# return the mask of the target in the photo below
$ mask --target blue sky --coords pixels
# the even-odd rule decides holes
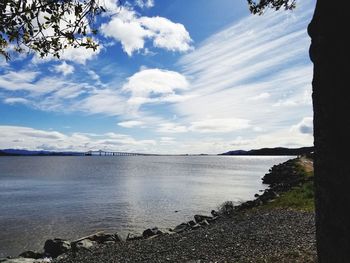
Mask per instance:
[[[290,147],[310,146],[313,142],[311,86],[312,66],[308,56],[309,39],[306,30],[314,9],[314,1],[300,1],[293,12],[269,11],[262,16],[250,15],[245,1],[222,0],[218,1],[186,0],[143,0],[129,1],[129,5],[119,9],[112,0],[103,0],[109,14],[103,18],[98,39],[100,47],[96,53],[85,49],[69,49],[64,52],[60,61],[53,58],[40,59],[34,54],[15,55],[9,63],[0,58],[0,148],[25,148],[29,149],[83,151],[103,149],[116,151],[162,153],[220,153],[228,150],[283,146]]]

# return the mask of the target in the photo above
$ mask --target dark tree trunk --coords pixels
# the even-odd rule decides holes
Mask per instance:
[[[348,25],[350,24],[349,5],[345,0],[340,1],[318,0],[314,16],[308,28],[312,41],[310,49],[310,56],[314,64],[313,93],[315,158],[314,166],[315,174],[316,200],[316,223],[318,256],[321,263],[350,263],[350,159],[347,153],[350,149],[350,71],[349,40],[350,30]]]

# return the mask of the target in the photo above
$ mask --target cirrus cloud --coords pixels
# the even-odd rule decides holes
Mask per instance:
[[[9,97],[11,98],[7,98],[3,100],[4,103],[9,104],[29,104],[30,102],[30,101],[24,98],[16,97]]]
[[[234,118],[219,118],[215,119],[208,119],[192,122],[192,124],[189,129],[189,130],[203,133],[225,133],[239,130],[244,129],[249,127],[249,120]]]
[[[135,0],[135,5],[136,5],[141,8],[150,8],[154,6],[154,0]]]
[[[141,126],[145,123],[144,122],[135,120],[131,120],[127,121],[119,122],[118,125],[125,128],[131,128],[139,126]]]
[[[75,68],[74,67],[74,66],[68,64],[64,61],[59,65],[57,65],[54,67],[54,71],[60,73],[61,73],[65,76],[73,73]]]

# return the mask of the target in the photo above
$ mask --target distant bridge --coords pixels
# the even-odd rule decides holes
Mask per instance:
[[[122,152],[104,151],[102,150],[94,151],[91,150],[87,152],[86,151],[84,155],[87,156],[135,156],[144,155],[146,154],[134,153]]]

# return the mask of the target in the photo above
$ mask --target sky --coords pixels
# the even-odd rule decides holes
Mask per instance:
[[[313,14],[315,0],[298,1],[294,11],[268,11],[262,16],[251,15],[245,0],[236,1],[228,0],[129,0],[125,6],[119,8],[113,0],[102,0],[107,10],[100,23],[98,37],[99,47],[96,52],[83,48],[65,50],[60,60],[52,57],[40,58],[35,54],[27,53],[14,55],[9,63],[0,57],[0,149],[8,148],[59,151],[79,151],[100,150],[145,153],[174,154],[213,154],[240,149],[255,149],[265,147],[298,147],[313,145],[311,84],[313,67],[308,54],[310,40],[307,34],[307,26]]]

